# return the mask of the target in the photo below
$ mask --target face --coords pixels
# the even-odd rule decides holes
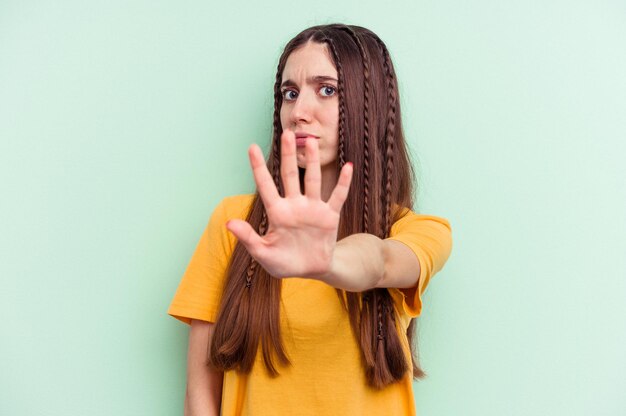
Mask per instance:
[[[297,134],[303,132],[315,136],[318,141],[319,147],[320,164],[323,169],[336,167],[338,148],[338,97],[337,84],[338,74],[331,60],[327,45],[310,42],[289,55],[282,74],[281,89],[283,98],[280,113],[281,126],[283,130],[288,129],[292,130]],[[305,160],[304,141],[300,140],[297,149],[298,166],[304,168]]]

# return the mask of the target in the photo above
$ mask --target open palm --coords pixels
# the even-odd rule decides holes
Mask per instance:
[[[290,277],[313,277],[322,276],[330,270],[336,241],[341,209],[347,197],[352,177],[352,166],[349,162],[342,168],[336,185],[328,201],[324,202],[321,198],[321,172],[317,140],[307,139],[305,148],[306,166],[304,181],[305,193],[301,193],[296,155],[295,134],[289,130],[285,130],[281,137],[281,176],[286,196],[281,197],[267,168],[260,148],[255,143],[249,147],[249,157],[255,181],[266,211],[269,224],[267,233],[262,237],[244,220],[230,220],[226,226],[244,245],[248,251],[269,274],[277,278]]]

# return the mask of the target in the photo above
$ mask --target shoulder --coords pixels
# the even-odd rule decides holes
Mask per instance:
[[[247,216],[254,200],[255,194],[239,194],[225,197],[219,202],[214,211],[214,215],[218,215],[223,217],[226,219],[230,219],[234,218],[245,219]]]
[[[405,207],[397,209],[396,219],[391,228],[390,233],[391,235],[395,235],[399,233],[413,229],[433,228],[444,229],[450,232],[451,230],[451,225],[449,220],[443,217],[429,214],[419,214],[408,208]]]

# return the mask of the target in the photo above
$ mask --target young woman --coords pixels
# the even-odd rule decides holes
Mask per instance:
[[[403,134],[397,82],[388,50],[378,36],[363,27],[334,24],[307,28],[288,43],[279,61],[274,90],[275,101],[272,150],[266,163],[257,144],[250,147],[249,156],[258,193],[227,197],[215,208],[167,313],[190,325],[185,415],[334,415],[415,415],[412,380],[426,376],[418,364],[412,340],[414,320],[422,311],[421,297],[431,277],[441,269],[448,258],[452,247],[450,223],[444,218],[412,212],[413,174]]]

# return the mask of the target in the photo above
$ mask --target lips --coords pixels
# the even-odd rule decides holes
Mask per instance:
[[[296,139],[307,138],[319,138],[319,137],[309,133],[305,132],[296,132]]]
[[[299,147],[304,147],[307,139],[319,139],[319,137],[311,134],[307,132],[297,132],[295,133],[296,139],[296,146]]]

